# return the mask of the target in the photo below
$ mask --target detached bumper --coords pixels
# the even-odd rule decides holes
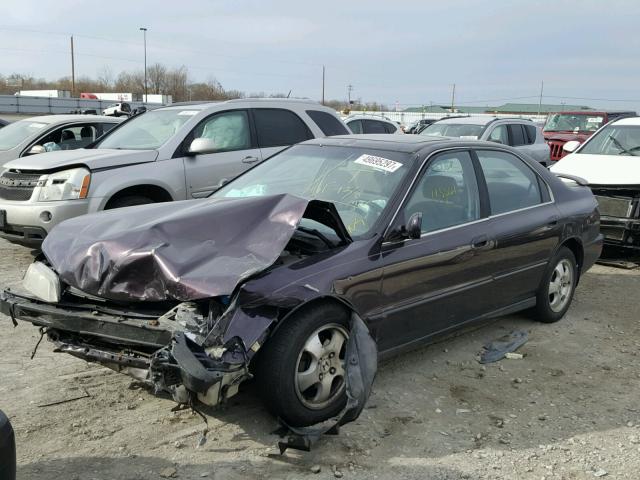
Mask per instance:
[[[9,291],[0,292],[0,312],[8,316],[13,320],[19,320],[32,323],[34,325],[79,335],[87,335],[100,338],[107,342],[135,346],[160,348],[169,344],[174,332],[164,326],[158,324],[157,318],[153,316],[142,317],[138,316],[127,316],[125,312],[115,312],[111,314],[104,311],[93,310],[85,306],[46,303],[32,297],[15,294]]]
[[[167,392],[177,403],[189,403],[191,395],[197,397],[202,403],[213,406],[237,393],[239,383],[250,376],[245,362],[233,363],[210,357],[204,348],[189,339],[176,322],[163,319],[154,315],[140,315],[96,306],[94,310],[87,305],[52,304],[5,290],[0,293],[0,312],[10,317],[14,321],[19,320],[46,328],[47,338],[54,343],[56,352],[64,352],[87,361],[97,363],[145,382],[156,392]]]

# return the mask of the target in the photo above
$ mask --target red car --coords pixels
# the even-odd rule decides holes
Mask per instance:
[[[550,148],[550,158],[552,162],[559,160],[567,153],[562,150],[565,143],[572,140],[576,140],[582,143],[603,125],[613,120],[629,116],[637,116],[636,112],[630,111],[598,111],[588,110],[586,111],[573,111],[550,113],[547,118],[543,131],[544,138]]]

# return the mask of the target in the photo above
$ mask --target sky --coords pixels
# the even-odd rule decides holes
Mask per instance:
[[[347,99],[347,85],[353,85],[352,97],[403,107],[451,103],[452,84],[456,84],[456,105],[498,105],[506,102],[537,103],[544,80],[544,103],[589,105],[604,108],[633,108],[640,111],[640,36],[636,34],[640,17],[640,0],[540,0],[457,0],[351,1],[251,0],[126,1],[92,2],[76,0],[3,0],[0,21],[0,74],[17,72],[52,79],[70,75],[69,35],[74,34],[77,75],[97,76],[107,67],[115,76],[122,70],[143,69],[143,35],[139,28],[146,27],[148,64],[159,62],[171,67],[186,66],[194,80],[216,79],[226,88],[248,92],[283,93],[320,100],[322,89],[322,65],[326,67],[326,99]]]

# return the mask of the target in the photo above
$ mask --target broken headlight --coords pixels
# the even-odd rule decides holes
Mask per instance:
[[[40,190],[38,201],[46,202],[47,201],[57,201],[87,198],[91,174],[86,168],[75,168],[50,174],[40,180],[39,184]]]

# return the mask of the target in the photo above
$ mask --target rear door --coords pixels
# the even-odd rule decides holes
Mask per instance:
[[[494,295],[502,308],[532,297],[537,289],[549,259],[559,241],[561,230],[558,211],[552,199],[549,188],[539,175],[523,160],[509,152],[478,148],[475,152],[485,180],[488,194],[491,215],[490,234],[496,241],[496,248],[489,252],[491,264],[496,273]]]
[[[310,129],[300,117],[292,111],[286,109],[268,108],[254,108],[252,111],[256,132],[258,145],[263,159],[268,158],[281,151],[287,147],[304,141],[314,137]]]
[[[479,182],[470,153],[466,149],[437,154],[417,179],[393,224],[394,228],[405,225],[410,216],[417,212],[422,213],[422,238],[383,244],[383,275],[381,304],[386,305],[381,317],[378,339],[381,351],[397,346],[420,341],[430,336],[447,330],[494,309],[491,285],[493,272],[487,268],[495,242],[490,236],[485,202],[481,200]]]
[[[180,148],[184,153],[194,138],[205,138],[213,140],[216,150],[212,153],[184,156],[184,161],[188,195],[192,198],[201,198],[205,197],[262,159],[261,151],[257,146],[252,131],[249,111],[244,109],[219,112],[214,114],[201,121],[186,138]]]

